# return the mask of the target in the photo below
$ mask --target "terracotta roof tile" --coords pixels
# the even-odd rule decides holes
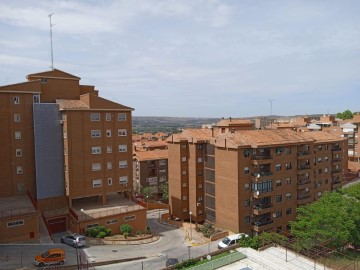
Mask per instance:
[[[90,109],[83,101],[79,100],[72,100],[62,99],[58,99],[57,98],[56,103],[59,104],[60,110],[68,110],[66,109],[75,110],[85,110]]]
[[[168,157],[168,150],[155,150],[151,151],[138,151],[134,152],[134,159],[136,159],[140,161],[151,160],[167,159]]]
[[[312,132],[305,132],[300,134],[305,138],[307,138],[315,141],[316,142],[329,142],[333,141],[335,142],[340,141],[344,141],[348,139],[339,137],[339,135],[333,134],[327,132],[321,131],[314,131]]]

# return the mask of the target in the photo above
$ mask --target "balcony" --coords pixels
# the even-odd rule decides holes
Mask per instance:
[[[311,169],[311,165],[309,164],[302,164],[304,165],[300,165],[298,166],[298,170],[306,170]]]
[[[338,163],[342,161],[342,159],[340,158],[335,158],[330,161],[333,163]]]
[[[273,172],[269,171],[258,171],[260,172],[255,172],[251,173],[251,176],[255,177],[257,180],[259,175],[261,177],[264,176],[269,176],[273,175]]]
[[[265,189],[267,190],[255,191],[254,191],[252,195],[253,195],[253,198],[258,199],[263,198],[269,196],[269,192],[272,192],[272,189]]]
[[[297,181],[297,185],[304,185],[312,183],[310,182],[312,181],[308,178],[303,178],[305,179],[298,179]]]
[[[310,150],[301,150],[297,152],[298,157],[300,157],[310,155],[311,151],[310,153]]]
[[[333,146],[332,149],[332,151],[341,151],[342,150],[340,146]]]
[[[267,219],[269,220],[256,221],[252,223],[253,227],[253,230],[257,232],[264,231],[271,229],[272,225],[274,221],[271,219]]]
[[[271,203],[267,203],[263,204],[257,204],[253,206],[253,214],[255,215],[259,215],[264,214],[265,211],[269,211],[273,206],[273,204]]]
[[[298,195],[297,199],[297,203],[300,204],[305,204],[313,201],[312,200],[312,199],[310,194],[301,194],[303,195]]]

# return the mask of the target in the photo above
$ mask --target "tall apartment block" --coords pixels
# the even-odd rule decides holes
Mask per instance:
[[[132,167],[132,108],[101,98],[94,86],[80,85],[80,78],[56,69],[50,71],[28,75],[26,82],[0,87],[0,168],[3,187],[0,191],[1,211],[0,219],[1,233],[1,242],[31,239],[37,239],[39,235],[39,224],[43,218],[52,232],[68,230],[82,233],[88,228],[98,225],[103,225],[116,231],[121,223],[133,224],[134,229],[143,230],[146,225],[146,210],[130,201],[133,186]]]
[[[295,219],[297,207],[317,200],[324,192],[333,190],[341,186],[343,179],[343,175],[347,169],[347,139],[323,132],[307,132],[301,133],[291,130],[241,130],[223,133],[215,128],[186,130],[179,134],[173,135],[168,138],[169,161],[169,200],[171,215],[182,220],[192,220],[196,222],[209,222],[218,227],[235,232],[243,232],[253,235],[269,230],[285,231],[290,229],[289,222]]]

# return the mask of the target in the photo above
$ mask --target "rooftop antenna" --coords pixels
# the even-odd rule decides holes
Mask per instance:
[[[52,31],[52,27],[55,25],[51,23],[53,22],[52,21],[51,19],[53,18],[51,18],[54,13],[50,13],[52,14],[49,14],[50,24],[50,33],[51,49],[51,69],[54,70],[53,57],[53,46]]]
[[[274,100],[275,99],[270,99],[268,100],[270,103],[270,117],[272,114],[272,103]]]

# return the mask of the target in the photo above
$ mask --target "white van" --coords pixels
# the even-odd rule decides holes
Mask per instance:
[[[239,242],[238,241],[244,237],[248,237],[248,235],[244,233],[239,233],[241,234],[236,234],[230,235],[224,238],[218,245],[218,249],[222,249],[227,248],[230,246],[235,244]]]

